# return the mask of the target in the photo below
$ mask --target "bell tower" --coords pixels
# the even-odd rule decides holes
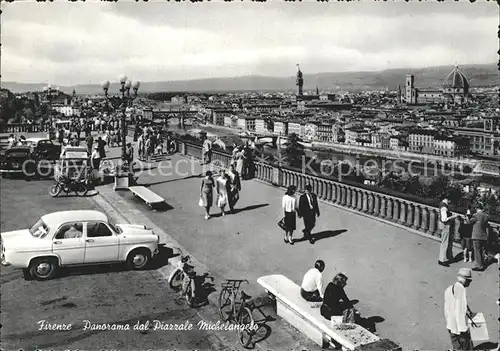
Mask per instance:
[[[414,75],[410,74],[409,73],[406,77],[405,91],[406,103],[409,104],[415,104],[416,102],[416,92],[414,86]]]
[[[300,69],[299,63],[298,65],[297,63],[297,71],[296,84],[298,88],[297,89],[297,94],[298,96],[302,96],[303,94],[303,75]]]

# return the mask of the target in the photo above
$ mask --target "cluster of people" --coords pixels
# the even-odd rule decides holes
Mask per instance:
[[[176,149],[175,148],[175,142],[171,139],[168,133],[165,138],[160,128],[145,127],[140,130],[140,134],[137,139],[137,144],[139,159],[143,161],[149,161],[153,155],[162,155],[164,152],[164,145],[166,145],[168,154],[173,152],[172,148]]]
[[[226,213],[226,206],[228,206],[230,213],[234,213],[234,207],[239,199],[239,193],[241,190],[241,185],[240,176],[233,165],[231,165],[229,170],[221,169],[218,176],[215,180],[212,171],[207,171],[201,182],[200,196],[199,205],[205,209],[205,219],[207,220],[211,217],[210,210],[213,204],[214,189],[217,196],[216,201],[216,205],[220,210],[223,217]]]
[[[344,289],[347,284],[348,277],[342,273],[336,274],[332,281],[327,286],[323,292],[323,280],[322,273],[325,268],[325,263],[321,260],[317,260],[312,268],[305,273],[301,286],[300,293],[303,299],[309,302],[322,302],[320,312],[323,317],[328,320],[332,320],[332,317],[341,316],[343,323],[356,323],[356,316],[360,314],[355,310],[351,301],[347,296]]]
[[[9,149],[15,146],[20,146],[27,145],[27,141],[25,136],[20,136],[17,138],[14,134],[10,134],[8,139],[8,143],[7,148]]]
[[[282,199],[282,208],[284,213],[284,217],[282,221],[282,227],[285,232],[284,242],[294,245],[293,233],[296,228],[296,217],[303,218],[304,226],[304,238],[312,244],[315,242],[312,232],[316,224],[316,218],[320,216],[320,214],[317,195],[313,193],[311,185],[307,184],[305,187],[305,193],[299,197],[298,202],[295,196],[296,188],[295,186],[289,186],[285,194]]]
[[[244,145],[237,146],[233,144],[233,148],[231,160],[231,164],[234,164],[237,170],[241,176],[244,180],[253,178],[254,172],[254,164],[253,151],[249,144],[248,140]]]
[[[460,223],[458,231],[461,237],[464,258],[464,262],[474,262],[472,269],[474,271],[481,271],[485,270],[488,264],[493,261],[493,257],[490,257],[487,252],[487,248],[489,239],[489,216],[484,212],[482,203],[477,204],[474,213],[469,208],[465,216],[458,215],[454,215],[449,211],[449,199],[443,199],[440,205],[439,217],[439,226],[441,230],[441,244],[439,253],[438,264],[447,267],[452,263],[454,258],[452,248],[453,240],[453,236],[451,232],[451,227],[457,218]]]

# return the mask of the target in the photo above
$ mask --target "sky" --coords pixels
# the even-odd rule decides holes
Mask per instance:
[[[2,48],[1,63],[2,80],[23,83],[44,83],[56,85],[98,84],[104,80],[117,81],[119,76],[124,74],[134,81],[164,81],[252,75],[277,76],[294,76],[297,62],[304,73],[355,71],[374,71],[395,68],[415,68],[444,65],[481,64],[497,62],[499,13],[497,3],[479,0],[473,4],[464,1],[439,3],[435,1],[420,2],[377,2],[369,1],[320,3],[310,0],[299,3],[287,3],[282,0],[271,0],[266,3],[253,3],[248,0],[229,3],[215,1],[199,3],[156,1],[142,2],[120,1],[113,3],[87,1],[74,3],[58,0],[51,3],[39,3],[29,0],[18,0],[12,3],[2,2],[1,35]]]

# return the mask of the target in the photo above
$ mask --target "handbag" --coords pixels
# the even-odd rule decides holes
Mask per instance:
[[[287,229],[285,222],[285,218],[282,218],[278,223],[278,225],[281,229],[286,231]]]
[[[199,201],[199,205],[200,207],[204,207],[204,202],[202,197],[200,197]]]

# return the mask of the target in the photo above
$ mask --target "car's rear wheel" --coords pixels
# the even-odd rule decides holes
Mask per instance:
[[[48,257],[46,258],[38,258],[32,261],[29,267],[29,272],[32,277],[37,280],[49,280],[54,278],[57,275],[58,267],[57,259]]]
[[[139,270],[144,269],[147,265],[149,263],[151,254],[150,254],[149,250],[145,249],[146,248],[142,248],[140,249],[136,249],[129,253],[126,263],[128,269],[133,270]]]

